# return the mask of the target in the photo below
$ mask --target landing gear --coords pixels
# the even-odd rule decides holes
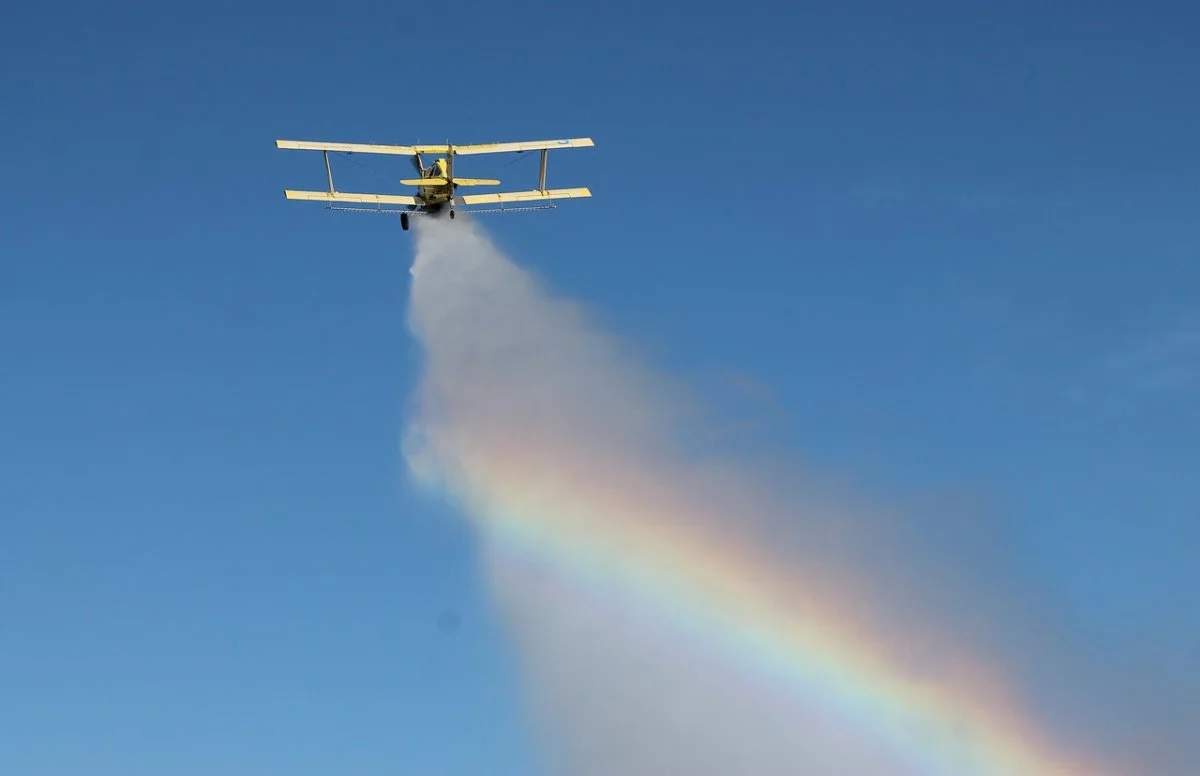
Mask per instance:
[[[409,229],[409,217],[408,213],[400,213],[400,221],[402,229],[406,231]]]
[[[449,217],[452,219],[456,218],[455,217],[455,210],[451,209],[449,213]]]

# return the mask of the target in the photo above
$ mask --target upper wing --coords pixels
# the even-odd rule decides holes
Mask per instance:
[[[590,190],[585,187],[574,188],[524,191],[465,195],[455,198],[456,202],[467,205],[545,200],[563,198],[582,198],[591,196]]]
[[[284,140],[276,140],[279,149],[330,151],[352,153],[366,153],[411,156],[418,153],[425,154],[448,153],[447,144],[402,146],[394,145]],[[591,147],[595,145],[591,138],[574,138],[539,141],[462,145],[452,146],[456,155],[467,155],[516,152],[535,150],[581,147]]]
[[[366,153],[411,156],[418,153],[446,153],[447,145],[419,145],[409,146],[330,142],[321,142],[286,140],[276,140],[278,149],[326,151],[353,153]]]
[[[554,139],[553,140],[465,145],[455,145],[454,150],[456,155],[466,155],[496,153],[518,152],[532,150],[553,149],[579,147],[591,147],[595,145],[591,138]]]

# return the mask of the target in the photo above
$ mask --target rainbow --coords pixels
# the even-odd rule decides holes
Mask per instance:
[[[456,476],[440,485],[460,500],[488,542],[517,560],[550,567],[578,583],[632,605],[652,609],[657,617],[702,636],[734,660],[809,698],[819,698],[822,708],[893,751],[920,773],[932,776],[1101,776],[1109,773],[1056,752],[1006,700],[1001,682],[979,676],[965,687],[924,681],[896,667],[871,639],[833,605],[809,594],[761,552],[693,528],[676,516],[640,515],[636,494],[614,495],[613,490],[568,477],[570,493],[540,477],[534,485],[527,473],[540,470],[514,450],[485,452],[456,450]]]

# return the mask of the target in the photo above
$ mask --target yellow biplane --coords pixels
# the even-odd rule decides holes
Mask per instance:
[[[547,189],[547,160],[549,150],[595,146],[591,138],[568,139],[465,145],[446,144],[402,146],[370,144],[276,140],[278,149],[321,151],[323,155],[329,188],[325,191],[285,190],[286,199],[328,202],[330,209],[390,213],[399,213],[403,230],[409,229],[409,215],[432,215],[447,211],[452,219],[458,207],[468,208],[470,212],[491,212],[544,209],[555,205],[545,203],[557,199],[591,197],[587,187]],[[334,185],[330,153],[397,155],[409,157],[419,177],[399,180],[402,185],[416,187],[416,194],[359,193],[338,191]],[[530,190],[459,195],[458,187],[498,186],[501,181],[493,179],[454,177],[455,157],[482,154],[523,153],[540,150],[540,164],[537,188]],[[430,166],[425,165],[422,154],[442,154]],[[374,204],[374,209],[334,206],[340,204]],[[404,207],[385,209],[385,204]],[[518,207],[505,207],[510,203],[519,203]]]

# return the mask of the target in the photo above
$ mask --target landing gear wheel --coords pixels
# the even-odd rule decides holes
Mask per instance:
[[[409,229],[409,217],[408,213],[401,213],[400,218],[401,225],[402,229],[406,231]]]
[[[451,219],[454,219],[455,217],[455,211],[452,209],[451,208],[449,215]]]

